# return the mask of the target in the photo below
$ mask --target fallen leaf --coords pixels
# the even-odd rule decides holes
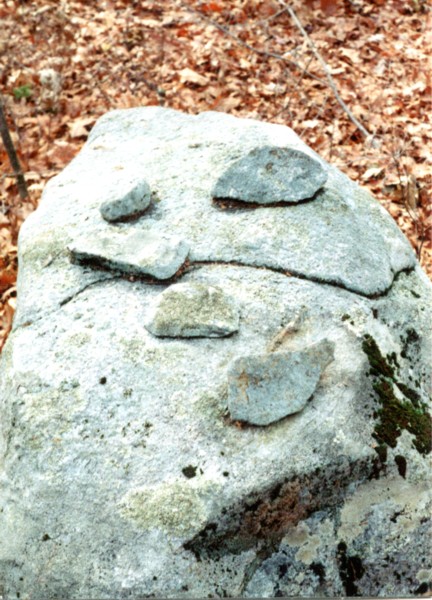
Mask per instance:
[[[363,181],[367,181],[371,179],[376,179],[383,176],[384,172],[384,168],[382,167],[370,167],[362,174],[361,178]]]
[[[86,118],[77,119],[67,124],[69,128],[70,138],[87,138],[89,131],[91,127],[95,122],[95,117],[88,117]]]
[[[206,86],[209,82],[208,78],[203,76],[189,68],[185,68],[181,70],[180,69],[179,74],[181,83],[190,83],[195,84],[199,86]]]

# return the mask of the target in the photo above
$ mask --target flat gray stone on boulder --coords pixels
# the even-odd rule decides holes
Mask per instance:
[[[321,373],[320,365],[305,352],[277,352],[271,354],[243,356],[233,361],[228,373],[228,406],[231,418],[256,425],[268,425],[303,409],[315,390]]]
[[[125,274],[150,276],[163,280],[168,279],[175,275],[187,258],[189,246],[184,240],[174,237],[163,237],[149,231],[135,230],[123,230],[117,231],[112,229],[97,235],[85,235],[78,238],[72,243],[67,245],[73,260],[80,264],[89,264],[115,270]]]
[[[422,594],[430,579],[431,449],[431,285],[404,236],[390,217],[369,194],[313,152],[289,128],[214,112],[190,115],[157,106],[110,112],[98,121],[79,155],[47,185],[40,204],[20,228],[17,308],[11,332],[0,358],[0,596],[7,600],[97,600],[155,598],[410,596]],[[319,163],[328,177],[311,201],[259,204],[213,200],[214,186],[234,164],[252,160],[254,148],[276,148],[286,153],[301,152]],[[101,217],[100,205],[131,180],[146,180],[152,192],[152,204],[138,220],[111,224]],[[269,421],[253,427],[232,418],[243,380],[256,406],[243,417]],[[274,192],[279,185],[261,172],[260,186]],[[284,417],[287,397],[304,408]]]
[[[245,156],[238,159],[225,170],[217,181],[212,191],[212,197],[224,199],[228,198],[246,202],[251,202],[264,205],[279,202],[298,202],[312,197],[325,184],[328,174],[320,162],[309,155],[296,149],[265,146],[254,148]]]
[[[124,177],[123,173],[119,173],[116,185],[109,189],[108,197],[104,200],[100,206],[100,211],[103,218],[109,222],[115,222],[127,218],[134,217],[140,215],[146,210],[150,203],[151,199],[151,191],[149,186],[146,181],[135,177],[131,179]]]
[[[153,335],[161,337],[221,337],[230,335],[238,330],[239,324],[239,311],[232,298],[219,287],[190,282],[173,284],[158,296],[154,305],[146,327]]]

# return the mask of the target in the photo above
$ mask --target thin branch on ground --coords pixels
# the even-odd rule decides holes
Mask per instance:
[[[307,42],[316,58],[321,65],[324,71],[330,88],[331,88],[336,99],[353,124],[356,126],[367,139],[372,139],[373,136],[370,133],[360,122],[354,115],[341,97],[336,84],[331,74],[328,66],[312,40],[304,28],[293,9],[284,2],[284,0],[278,0],[280,5],[284,7]]]
[[[414,225],[416,237],[419,241],[416,245],[416,253],[419,261],[421,261],[423,244],[426,236],[423,224],[412,205],[409,195],[409,186],[411,182],[410,179],[410,175],[407,171],[406,168],[401,165],[400,154],[393,150],[391,153],[392,158],[399,180],[399,184],[401,189],[401,193],[404,206]]]
[[[14,176],[16,177],[18,189],[21,199],[25,199],[29,196],[26,183],[16,151],[11,137],[4,110],[4,105],[2,97],[0,95],[0,134],[8,156],[11,165],[14,172]]]

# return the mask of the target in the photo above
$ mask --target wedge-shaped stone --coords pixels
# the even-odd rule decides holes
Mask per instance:
[[[189,247],[185,241],[176,237],[167,238],[148,231],[136,230],[127,230],[117,231],[109,229],[105,232],[90,233],[77,239],[68,246],[73,262],[112,269],[129,274],[144,275],[163,280],[172,278],[184,263],[188,255]]]
[[[327,179],[327,174],[321,163],[304,152],[295,149],[266,146],[256,148],[230,165],[217,181],[212,192],[213,198],[230,198],[242,201],[263,204],[285,201],[290,202],[296,202],[312,197],[325,183]]]
[[[315,391],[321,372],[320,362],[306,352],[278,352],[270,354],[244,356],[233,361],[228,373],[228,407],[232,419],[243,421],[256,425],[267,425],[303,409],[309,399]]]
[[[151,196],[151,191],[147,182],[141,179],[132,179],[119,175],[119,180],[116,184],[108,193],[107,199],[101,204],[100,209],[101,214],[104,219],[109,222],[114,222],[123,219],[139,215],[145,211],[150,204]]]
[[[233,299],[219,287],[206,285],[194,282],[186,282],[172,285],[159,295],[152,309],[146,328],[154,335],[160,337],[222,337],[230,335],[238,330],[239,324],[239,311]]]

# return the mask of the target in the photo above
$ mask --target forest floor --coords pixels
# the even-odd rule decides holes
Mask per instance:
[[[432,277],[431,208],[430,197],[432,176],[430,51],[431,43],[430,10],[424,0],[293,0],[289,3],[282,0],[136,0],[2,0],[0,7],[0,88],[10,129],[29,190],[29,198],[20,199],[6,150],[0,145],[0,350],[10,329],[16,303],[17,239],[21,223],[37,206],[46,182],[62,170],[81,148],[97,118],[110,109],[149,105],[161,105],[193,113],[212,110],[284,124],[293,128],[314,150],[375,195],[408,237],[425,271]]]

